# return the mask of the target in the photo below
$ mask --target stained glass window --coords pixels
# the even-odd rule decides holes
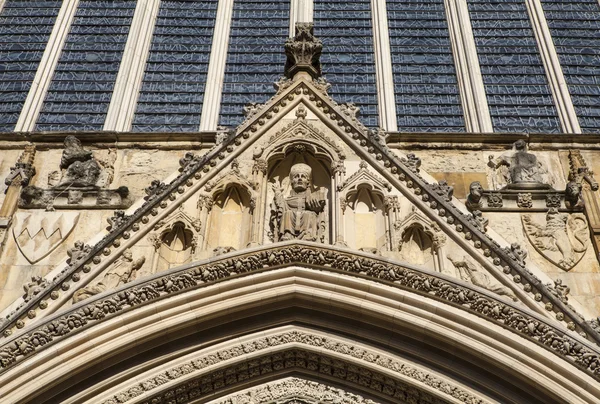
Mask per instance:
[[[387,8],[393,71],[398,127],[398,131],[419,132],[450,132],[465,131],[464,122],[450,42],[443,0],[434,0],[425,2],[421,0],[387,0]]]
[[[178,0],[176,1],[162,1],[155,29],[150,52],[134,118],[132,130],[137,131],[198,131],[202,107],[218,0]]]
[[[360,107],[360,119],[366,126],[373,127],[378,125],[377,89],[376,85],[371,8],[371,2],[367,0],[335,1],[314,0],[314,14],[315,36],[323,41],[324,49],[321,57],[323,76],[332,84],[329,94],[339,103],[353,103]]]
[[[24,102],[30,89],[62,2],[63,1],[45,1],[7,0],[0,15],[0,81],[1,85],[0,96],[0,131],[13,131]]]
[[[483,79],[494,130],[498,132],[560,132],[560,125],[530,22],[524,0],[469,0],[468,5]]]
[[[126,1],[120,0],[109,1],[91,0],[81,0],[54,75],[37,123],[36,130],[102,130],[123,53],[136,3],[131,0]]]
[[[597,0],[573,0],[569,1],[557,0],[543,0],[542,3],[544,11],[552,36],[579,121],[582,131],[590,133],[600,133],[600,5]]]
[[[276,93],[272,84],[282,76],[286,58],[283,45],[289,34],[289,0],[235,0],[234,5],[222,96],[219,124],[226,126],[236,126],[243,121],[243,106],[249,103],[264,103]]]

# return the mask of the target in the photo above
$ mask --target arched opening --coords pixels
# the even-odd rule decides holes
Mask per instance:
[[[209,220],[209,225],[207,241],[209,251],[213,250],[219,247],[228,248],[239,250],[246,247],[250,240],[251,224],[251,198],[249,192],[244,188],[237,184],[228,184],[222,191],[217,193],[214,197],[214,201]]]
[[[171,228],[160,235],[160,242],[157,254],[158,254],[156,267],[156,271],[161,271],[183,264],[190,262],[192,258],[193,250],[196,247],[193,232],[186,228],[185,224],[179,221],[173,224]]]

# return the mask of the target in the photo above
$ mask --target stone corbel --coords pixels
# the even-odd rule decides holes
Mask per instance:
[[[520,190],[514,189],[488,190],[483,189],[480,183],[477,181],[470,184],[470,192],[467,197],[466,206],[471,211],[480,211],[484,212],[491,211],[539,212],[544,212],[551,208],[557,208],[560,210],[580,210],[583,208],[569,203],[569,186],[565,192],[552,189],[524,189]]]

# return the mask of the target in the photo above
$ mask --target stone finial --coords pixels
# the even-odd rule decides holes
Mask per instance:
[[[285,51],[287,58],[284,72],[285,76],[291,79],[299,72],[306,72],[313,78],[317,78],[321,76],[321,70],[320,57],[323,46],[321,41],[313,36],[314,28],[313,23],[296,23],[294,38],[289,38],[285,44]]]

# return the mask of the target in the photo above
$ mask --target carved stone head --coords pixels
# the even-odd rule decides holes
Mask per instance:
[[[312,171],[311,167],[306,164],[299,163],[293,165],[290,170],[290,179],[292,186],[293,190],[297,192],[302,192],[307,190],[311,186],[312,182]]]
[[[526,142],[522,139],[518,139],[514,144],[514,146],[517,151],[525,151],[526,149]]]
[[[470,194],[474,196],[475,197],[481,197],[481,196],[483,192],[483,188],[480,182],[479,181],[475,181],[470,184]]]

